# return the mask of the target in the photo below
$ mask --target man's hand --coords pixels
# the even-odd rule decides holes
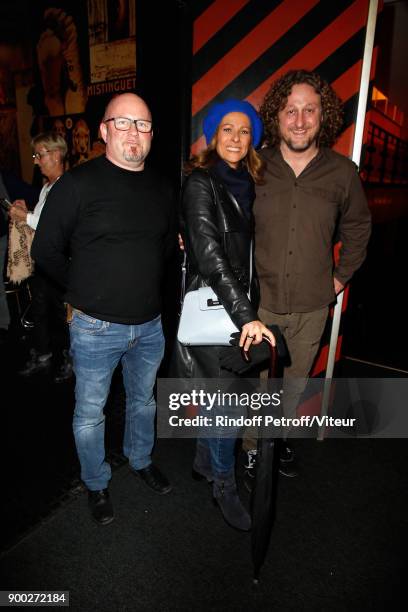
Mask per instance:
[[[336,295],[343,291],[345,286],[339,281],[334,277],[333,278],[334,288]]]

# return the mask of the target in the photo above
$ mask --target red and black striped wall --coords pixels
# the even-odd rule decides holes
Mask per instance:
[[[333,87],[344,102],[345,116],[344,128],[335,148],[344,155],[351,156],[361,76],[369,0],[198,0],[193,3],[195,11],[193,37],[191,150],[194,154],[206,145],[202,136],[202,120],[211,104],[232,97],[248,100],[258,108],[272,82],[289,69],[302,68],[318,71]],[[319,376],[326,368],[328,348],[326,343],[319,354],[313,373]],[[338,346],[338,356],[341,349],[341,335]],[[343,304],[343,311],[347,304],[347,294]],[[328,332],[324,338],[328,342]]]
[[[193,42],[192,91],[192,127],[191,140],[193,153],[205,144],[200,140],[202,120],[211,103],[231,97],[246,99],[258,107],[273,81],[289,69],[304,68],[317,71],[330,82],[345,103],[345,121],[344,130],[336,148],[345,155],[350,155],[358,98],[369,0],[212,0],[200,0],[194,2],[195,12]]]

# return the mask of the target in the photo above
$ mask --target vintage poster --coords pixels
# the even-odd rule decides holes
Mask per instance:
[[[136,29],[135,0],[122,0],[113,2],[108,0],[88,0],[89,61],[90,65],[90,86],[88,90],[88,95],[97,95],[111,91],[126,91],[135,87],[136,64]]]
[[[56,130],[66,139],[69,151],[67,165],[72,167],[104,152],[104,145],[99,136],[99,124],[107,101],[113,94],[135,89],[136,71],[135,0],[90,0],[82,3],[58,2],[41,2],[31,7],[33,19],[33,68],[34,82],[27,98],[33,109],[34,120],[31,131],[33,135],[43,130]]]

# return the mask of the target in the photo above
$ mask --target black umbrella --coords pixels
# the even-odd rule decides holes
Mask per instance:
[[[270,435],[272,428],[265,426],[265,416],[272,414],[269,408],[262,405],[260,411],[262,425],[260,429],[257,445],[256,475],[251,500],[252,528],[251,538],[254,573],[254,584],[258,584],[260,571],[265,559],[269,544],[271,532],[274,520],[274,502],[276,489],[277,471],[279,460],[278,449],[279,441]],[[241,375],[248,373],[255,366],[262,366],[263,362],[269,361],[269,393],[280,392],[280,382],[277,378],[278,360],[283,363],[287,357],[286,344],[278,326],[269,326],[276,339],[276,347],[273,347],[268,338],[264,336],[263,343],[251,347],[250,351],[245,351],[238,346],[240,333],[232,334],[230,343],[233,347],[226,347],[220,350],[220,363],[222,367]]]
[[[265,425],[265,418],[267,411],[262,405],[261,412],[263,425],[261,429],[257,444],[257,452],[255,484],[252,493],[251,505],[252,515],[252,530],[251,534],[252,556],[254,571],[254,584],[258,584],[260,571],[265,559],[269,544],[274,518],[274,503],[276,484],[276,475],[275,462],[279,461],[276,450],[277,440],[266,436],[267,432],[261,430]],[[269,379],[273,381],[269,393],[280,389],[276,379],[277,363],[277,351],[266,338],[263,339],[269,344],[270,352]]]

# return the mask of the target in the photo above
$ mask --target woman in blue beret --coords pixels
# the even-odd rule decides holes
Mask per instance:
[[[253,232],[252,209],[255,196],[255,183],[262,183],[263,165],[255,149],[260,143],[262,135],[262,123],[253,106],[245,101],[232,99],[211,106],[202,125],[208,147],[189,161],[186,170],[187,178],[183,186],[181,201],[182,235],[187,256],[186,292],[210,285],[241,334],[239,344],[248,350],[252,344],[259,344],[264,334],[275,344],[274,334],[258,319],[257,310],[259,294],[252,270],[252,240]],[[217,429],[210,437],[198,439],[193,467],[193,477],[213,482],[213,495],[227,523],[240,530],[250,530],[250,518],[239,497],[235,479],[235,446],[239,428],[227,427],[222,431]],[[232,374],[221,367],[219,359],[221,346],[184,346],[177,340],[173,364],[173,375],[183,378],[231,378]],[[214,409],[211,416],[218,414]]]

